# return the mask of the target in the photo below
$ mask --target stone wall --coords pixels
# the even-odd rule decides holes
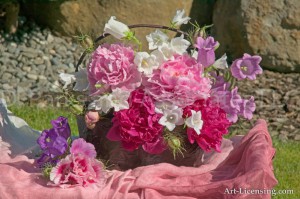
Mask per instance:
[[[213,13],[213,24],[214,22],[213,33],[216,38],[221,44],[219,51],[219,55],[225,52],[228,52],[232,58],[240,57],[245,52],[253,54],[259,54],[263,58],[261,64],[264,68],[281,72],[300,72],[300,0],[265,0],[263,1],[259,0],[217,0]]]
[[[103,33],[103,27],[111,15],[115,15],[119,20],[127,24],[149,23],[154,24],[168,25],[174,14],[176,9],[185,9],[192,18],[197,20],[200,25],[214,24],[212,29],[212,33],[221,44],[221,46],[217,53],[221,56],[225,51],[232,60],[238,57],[242,56],[243,52],[261,55],[263,59],[262,66],[267,69],[282,72],[300,72],[300,1],[298,0],[250,0],[163,0],[88,0],[74,0],[70,1],[60,1],[25,4],[22,8],[28,16],[32,17],[37,22],[65,35],[72,36],[81,33],[91,34],[94,38]],[[145,39],[145,35],[151,30],[147,29],[137,30],[137,36],[146,44]],[[182,29],[187,31],[188,26],[182,27]]]

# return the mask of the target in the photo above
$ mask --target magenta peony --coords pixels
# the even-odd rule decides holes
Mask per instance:
[[[218,104],[214,103],[210,98],[206,100],[198,100],[192,105],[188,106],[184,108],[183,117],[186,118],[191,116],[191,110],[197,111],[201,111],[203,123],[202,129],[200,131],[200,135],[197,134],[194,129],[190,128],[187,129],[187,132],[189,140],[192,145],[196,141],[201,148],[206,151],[210,151],[212,148],[219,152],[220,152],[220,148],[222,140],[222,136],[228,133],[228,129],[231,124],[226,117],[226,112],[220,108]]]
[[[182,108],[183,107],[193,104],[196,100],[200,99],[204,99],[208,97],[210,93],[211,83],[209,79],[202,76],[202,66],[198,64],[196,60],[188,55],[187,54],[183,55],[174,55],[175,59],[167,61],[162,64],[159,69],[155,70],[152,76],[144,79],[143,84],[145,88],[145,92],[153,97],[156,101],[167,101]]]
[[[101,94],[108,91],[111,91],[111,89],[120,88],[128,90],[132,90],[141,85],[141,77],[139,72],[134,64],[134,50],[130,47],[126,47],[122,45],[118,44],[113,44],[109,45],[105,44],[98,47],[93,54],[92,59],[87,69],[88,73],[88,77],[90,85],[90,94],[94,95]]]
[[[162,138],[163,126],[158,123],[162,115],[155,112],[155,108],[153,99],[149,96],[145,94],[143,90],[139,89],[132,92],[128,100],[129,104],[129,109],[125,109],[114,113],[113,126],[110,130],[107,136],[109,140],[116,141],[121,141],[123,147],[127,150],[132,151],[138,149],[141,145],[145,151],[152,154],[156,154],[160,153],[166,149],[165,145]]]

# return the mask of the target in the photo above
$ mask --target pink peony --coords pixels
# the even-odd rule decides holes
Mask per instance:
[[[80,154],[86,156],[90,158],[94,158],[96,157],[96,153],[94,145],[85,141],[84,139],[80,138],[75,140],[74,140],[70,149],[70,152],[75,155],[78,154]]]
[[[64,188],[72,186],[81,186],[85,187],[91,184],[96,184],[101,185],[98,183],[103,182],[104,176],[104,172],[102,163],[94,159],[81,154],[69,154],[66,158],[61,160],[51,171],[50,176],[50,180],[54,182],[54,184],[58,185]]]
[[[124,148],[130,151],[136,150],[141,145],[145,151],[152,154],[156,154],[160,153],[166,149],[165,145],[162,138],[163,126],[158,123],[162,115],[155,113],[155,108],[153,99],[149,96],[145,94],[143,90],[139,89],[132,92],[128,100],[129,104],[129,109],[122,110],[114,113],[113,126],[110,130],[107,136],[109,140],[116,141],[121,141]]]
[[[220,148],[222,140],[222,136],[228,133],[228,129],[231,124],[226,117],[226,112],[220,108],[218,104],[214,103],[210,98],[206,100],[198,100],[192,105],[188,106],[184,108],[183,117],[186,118],[191,116],[191,110],[201,111],[203,123],[202,129],[200,131],[200,136],[191,128],[187,128],[187,132],[189,140],[192,144],[196,141],[201,148],[206,151],[210,151],[212,148],[219,152],[220,152]]]
[[[202,77],[202,66],[198,64],[196,60],[188,55],[187,54],[183,55],[174,55],[175,59],[167,61],[162,64],[159,69],[155,70],[151,77],[145,77],[143,81],[143,85],[145,86],[145,92],[153,97],[156,101],[168,101],[177,106],[182,107],[193,104],[196,100],[200,99],[204,99],[208,97],[210,93],[211,86],[211,82],[208,78]]]
[[[88,72],[88,77],[90,85],[90,93],[93,95],[101,94],[115,88],[120,88],[128,90],[132,90],[141,85],[141,78],[136,66],[134,64],[134,50],[130,47],[126,47],[122,45],[118,44],[113,44],[109,45],[105,44],[98,47],[93,54],[87,70]]]

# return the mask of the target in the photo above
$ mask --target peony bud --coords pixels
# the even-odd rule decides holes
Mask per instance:
[[[100,119],[99,113],[96,111],[90,111],[86,113],[85,118],[85,122],[88,129],[92,129],[95,128],[96,124]]]

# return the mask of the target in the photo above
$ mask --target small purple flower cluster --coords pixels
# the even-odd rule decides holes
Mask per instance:
[[[43,152],[39,159],[37,159],[37,162],[40,167],[44,167],[46,163],[47,164],[55,165],[60,159],[66,153],[68,149],[68,140],[70,137],[71,133],[70,126],[69,126],[67,118],[61,116],[56,119],[57,120],[52,120],[51,123],[53,127],[54,128],[48,129],[43,131],[37,141],[37,142],[40,146]]]

